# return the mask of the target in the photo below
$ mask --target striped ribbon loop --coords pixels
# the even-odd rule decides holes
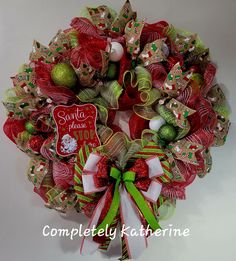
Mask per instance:
[[[77,157],[77,162],[75,163],[74,176],[74,187],[77,197],[78,202],[81,209],[83,209],[85,205],[92,202],[96,197],[95,193],[89,194],[90,195],[85,195],[82,181],[82,175],[85,164],[92,150],[89,146],[86,145],[81,148]]]

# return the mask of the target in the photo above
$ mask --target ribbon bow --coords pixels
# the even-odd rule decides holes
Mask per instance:
[[[97,228],[97,231],[101,230],[99,229],[104,229],[111,224],[115,217],[118,211],[119,207],[120,200],[119,193],[119,187],[121,182],[123,182],[127,191],[132,197],[150,226],[153,230],[160,228],[160,227],[155,217],[151,211],[144,198],[137,188],[134,184],[136,177],[137,173],[131,170],[127,171],[123,173],[118,169],[116,167],[112,167],[110,171],[110,177],[111,177],[116,180],[116,181],[113,198],[110,208],[106,216],[102,222]],[[156,191],[159,192],[159,190]]]
[[[154,231],[160,228],[159,224],[150,207],[148,202],[156,202],[160,194],[162,188],[162,184],[158,182],[156,178],[163,175],[163,170],[159,158],[156,156],[146,159],[137,159],[132,167],[123,172],[115,166],[112,166],[109,171],[107,164],[108,159],[103,157],[99,154],[91,152],[85,164],[82,174],[82,179],[84,194],[87,195],[97,192],[105,191],[104,195],[102,196],[95,209],[89,224],[89,228],[96,227],[95,234],[98,234],[100,230],[104,231],[112,225],[119,212],[120,214],[121,222],[126,227],[135,228],[138,232],[142,225],[140,214],[141,213],[149,225]],[[127,242],[131,257],[134,258],[138,256],[146,247],[146,237],[141,235],[137,237],[127,237]],[[81,250],[82,254],[88,254],[95,251],[100,245],[91,237],[87,237],[83,239]],[[104,218],[102,218],[102,221],[99,225],[99,220],[107,205],[108,195],[110,189],[113,189],[113,184],[114,187],[111,204]]]

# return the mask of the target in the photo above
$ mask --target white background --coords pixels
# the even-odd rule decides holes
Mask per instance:
[[[140,17],[148,18],[148,21],[153,22],[157,20],[166,19],[177,27],[198,33],[206,45],[210,47],[213,60],[218,64],[217,80],[222,84],[232,111],[232,124],[229,137],[225,146],[220,148],[214,148],[212,152],[214,163],[212,171],[205,179],[197,179],[187,191],[187,200],[178,202],[175,216],[169,221],[173,226],[181,228],[188,227],[191,231],[191,236],[187,238],[152,238],[148,248],[139,260],[180,261],[196,261],[200,260],[229,261],[236,260],[235,234],[236,230],[236,203],[236,173],[235,168],[236,162],[235,137],[236,129],[235,124],[236,98],[236,26],[236,0],[137,0],[132,2]],[[47,224],[52,227],[65,228],[76,227],[81,221],[84,225],[87,221],[81,216],[72,214],[64,218],[54,211],[46,209],[38,196],[32,193],[32,186],[27,180],[25,173],[29,160],[0,132],[1,137],[0,178],[0,260],[25,261],[55,260],[59,261],[86,260],[103,260],[108,259],[109,255],[97,253],[92,256],[81,257],[79,253],[80,240],[71,241],[65,238],[43,238],[41,229]],[[82,7],[88,5],[109,4],[118,11],[122,5],[123,1],[103,1],[91,0],[87,1],[71,0],[0,0],[0,80],[1,98],[6,89],[11,87],[10,76],[14,75],[21,64],[27,61],[33,38],[45,44],[54,36],[58,29],[68,27],[71,18],[78,16]],[[111,252],[112,260],[118,259],[113,256],[119,254],[119,249],[113,248]],[[2,105],[0,112],[2,126],[5,116]],[[170,224],[166,222],[163,226]]]

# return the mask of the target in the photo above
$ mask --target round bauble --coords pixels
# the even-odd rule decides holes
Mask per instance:
[[[170,56],[169,55],[169,49],[166,43],[164,41],[163,44],[162,49],[166,57]]]
[[[29,150],[30,148],[33,152],[38,153],[40,152],[40,148],[41,148],[44,142],[44,138],[43,137],[39,135],[34,135],[36,136],[33,136],[29,139],[28,144]]]
[[[110,61],[115,62],[116,62],[120,61],[124,53],[124,49],[122,45],[120,43],[116,42],[111,42],[110,57],[109,56],[110,60]]]
[[[116,78],[118,74],[118,68],[117,64],[113,63],[109,63],[109,65],[107,73],[107,77],[109,80],[113,80],[116,79]]]
[[[202,85],[204,82],[204,80],[201,74],[197,73],[193,73],[192,77],[190,78],[195,81],[196,81],[196,82],[199,86],[203,86]]]
[[[160,116],[155,116],[157,117],[152,118],[149,123],[149,127],[151,130],[158,131],[161,127],[162,126],[167,122]]]
[[[162,139],[169,142],[174,140],[176,138],[177,134],[176,130],[173,125],[167,124],[163,124],[165,125],[162,125],[158,132],[159,135],[161,139]]]
[[[37,131],[33,123],[32,123],[28,121],[25,123],[25,128],[27,131],[27,132],[31,134],[35,134]]]
[[[53,81],[56,85],[65,86],[71,88],[75,86],[77,81],[77,76],[74,70],[70,64],[64,63],[57,63],[53,68],[51,72],[51,77]]]

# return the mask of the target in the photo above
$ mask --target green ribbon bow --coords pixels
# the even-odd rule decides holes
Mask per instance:
[[[135,177],[136,173],[132,171],[127,171],[122,174],[122,172],[118,169],[114,167],[112,167],[110,171],[110,176],[116,180],[113,197],[110,207],[110,208],[107,214],[101,223],[96,229],[96,234],[101,230],[105,231],[106,227],[111,225],[117,214],[119,207],[120,202],[119,187],[119,186],[122,180],[123,181],[126,188],[129,193],[132,197],[139,208],[144,217],[147,221],[150,226],[154,231],[161,228],[143,196],[133,183],[135,181]]]

